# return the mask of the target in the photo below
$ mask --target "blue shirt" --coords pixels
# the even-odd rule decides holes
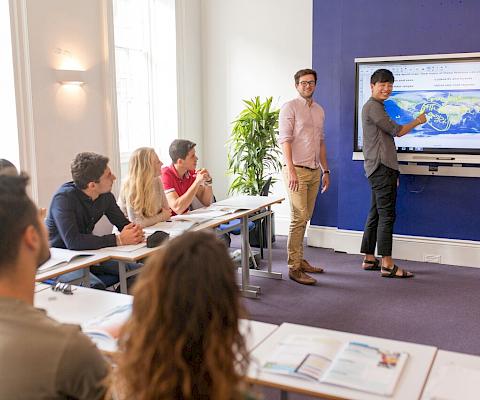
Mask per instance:
[[[62,185],[53,197],[46,223],[49,233],[50,247],[64,248],[75,250],[92,250],[112,246],[116,246],[116,238],[114,234],[99,236],[92,234],[95,225],[104,214],[109,221],[121,231],[124,227],[130,223],[118,206],[114,196],[111,192],[102,194],[94,201],[81,190],[77,188],[73,182],[69,182]]]

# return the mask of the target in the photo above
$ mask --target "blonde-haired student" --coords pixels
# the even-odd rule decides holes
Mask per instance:
[[[161,171],[162,163],[153,148],[143,147],[134,151],[131,156],[129,162],[129,171],[128,176],[122,186],[119,198],[119,205],[129,220],[143,227],[147,227],[166,220],[172,215],[165,195],[161,178]]]

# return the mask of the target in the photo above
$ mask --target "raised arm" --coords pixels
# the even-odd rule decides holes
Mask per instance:
[[[407,124],[402,126],[400,130],[397,134],[398,138],[408,133],[417,126],[422,124],[426,122],[426,118],[425,113],[423,113]]]

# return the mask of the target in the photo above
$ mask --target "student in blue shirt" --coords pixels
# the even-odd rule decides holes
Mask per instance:
[[[143,229],[128,220],[118,206],[114,196],[111,192],[112,186],[116,178],[108,166],[108,158],[94,153],[86,152],[77,154],[71,165],[71,172],[73,181],[63,184],[53,197],[46,222],[49,233],[50,246],[75,250],[93,250],[107,247],[141,243],[144,239]],[[93,287],[103,288],[118,281],[118,268],[114,263],[110,262],[97,266],[91,267],[91,271],[97,275],[100,280],[93,276],[91,282]],[[94,227],[104,214],[112,224],[118,228],[119,234],[97,235],[93,234]],[[61,280],[73,280],[81,277],[82,271],[76,271],[62,276]]]

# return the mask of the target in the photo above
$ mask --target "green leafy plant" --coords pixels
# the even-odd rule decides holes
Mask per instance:
[[[276,138],[278,127],[279,109],[272,110],[272,97],[267,98],[263,103],[258,96],[250,100],[243,100],[246,106],[240,113],[234,122],[232,132],[227,144],[230,149],[228,156],[228,174],[234,175],[234,179],[229,188],[229,193],[241,193],[251,195],[258,195],[268,178],[281,169],[281,152]]]

